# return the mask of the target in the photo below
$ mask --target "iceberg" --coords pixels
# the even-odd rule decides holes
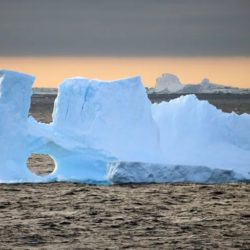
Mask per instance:
[[[209,79],[205,78],[200,82],[198,83],[193,83],[183,84],[176,75],[168,73],[164,73],[164,74],[156,79],[156,81],[155,88],[148,89],[148,93],[151,94],[200,94],[204,93],[209,94],[213,93],[217,93],[244,94],[248,94],[250,93],[250,89],[245,89],[223,85],[215,83],[210,82]]]
[[[172,93],[180,91],[184,88],[184,85],[182,84],[177,76],[172,74],[166,73],[167,74],[162,74],[162,76],[156,79],[155,93],[156,92]]]
[[[139,76],[110,82],[79,77],[67,79],[60,85],[53,112],[53,121],[49,124],[38,123],[32,116],[28,117],[34,77],[11,71],[1,70],[0,78],[0,182],[41,182],[56,181],[105,182],[121,183],[128,182],[174,182],[179,181],[212,183],[231,182],[250,179],[250,115],[245,114],[241,115],[224,113],[205,101],[199,101],[194,95],[184,96],[169,102],[164,102],[157,104],[151,104]],[[55,169],[50,175],[41,177],[30,172],[26,165],[26,161],[31,154],[47,154],[52,157],[55,162]]]

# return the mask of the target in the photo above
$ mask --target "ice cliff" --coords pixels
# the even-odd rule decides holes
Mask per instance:
[[[157,104],[151,104],[139,77],[130,78],[111,82],[81,78],[67,79],[60,85],[54,107],[52,124],[41,124],[28,115],[32,86],[34,77],[10,71],[0,71],[0,182],[28,182],[62,180],[69,181],[109,181],[119,183],[119,176],[123,176],[120,182],[133,176],[134,182],[172,182],[176,181],[203,182],[214,182],[236,181],[244,179],[250,179],[250,115],[240,115],[223,113],[205,101],[200,101],[194,96],[187,96],[168,102]],[[40,177],[31,173],[26,166],[26,161],[31,153],[47,153],[55,160],[56,167],[53,173],[46,177]],[[181,170],[182,178],[177,176]]]
[[[143,86],[139,77],[110,82],[106,82],[81,78],[66,79],[59,88],[59,92],[53,114],[53,129],[64,136],[73,137],[77,140],[86,144],[90,147],[103,150],[123,160],[144,160],[149,161],[155,158],[154,154],[157,152],[158,144],[158,132],[156,124],[151,113],[151,104],[147,97]]]

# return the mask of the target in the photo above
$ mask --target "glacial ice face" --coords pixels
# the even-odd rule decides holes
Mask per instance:
[[[160,136],[162,154],[166,156],[165,161],[170,164],[195,165],[200,165],[230,170],[233,169],[238,172],[248,175],[250,168],[250,115],[245,114],[239,115],[232,113],[224,113],[208,103],[207,101],[199,101],[195,95],[190,95],[181,97],[168,102],[164,102],[152,105],[152,112],[154,119],[158,125]]]
[[[90,147],[103,150],[120,159],[125,160],[134,160],[155,161],[159,146],[158,143],[158,132],[157,127],[151,113],[151,104],[147,97],[145,90],[141,82],[139,77],[135,77],[122,80],[110,82],[80,78],[67,79],[60,85],[58,96],[55,103],[55,108],[53,114],[53,130],[63,135],[85,143],[87,147]]]
[[[32,85],[34,81],[34,77],[29,75],[24,74],[6,70],[0,70],[0,101],[2,109],[1,112],[9,112],[11,117],[15,116],[14,117],[20,120],[24,121],[27,119],[28,113],[30,106],[30,100],[32,93]]]
[[[31,117],[28,118],[32,85],[34,78],[30,76],[10,71],[0,71],[0,182],[29,182],[58,180],[71,181],[108,181],[107,166],[113,162],[124,162],[116,165],[114,173],[126,173],[130,179],[132,173],[136,180],[144,180],[147,175],[149,181],[152,175],[155,183],[162,180],[161,176],[171,183],[171,175],[175,176],[172,181],[177,180],[175,175],[180,170],[174,166],[181,166],[181,170],[189,181],[191,172],[195,170],[194,181],[205,173],[217,174],[217,180],[223,177],[222,173],[229,173],[235,180],[240,176],[250,180],[250,115],[225,114],[205,101],[200,101],[194,96],[186,96],[171,101],[153,105],[149,102],[144,89],[138,77],[111,82],[107,82],[82,78],[67,79],[60,87],[58,96],[55,103],[52,124],[40,124]],[[55,161],[56,168],[53,173],[45,177],[37,177],[29,171],[26,165],[26,161],[31,153],[49,154]],[[143,167],[144,175],[135,169],[129,170],[133,166],[133,162],[140,162]],[[215,167],[223,172],[215,172]],[[165,167],[156,166],[172,166],[171,168]]]
[[[31,93],[34,77],[27,75],[11,71],[1,70],[0,73],[0,182],[17,181],[21,179],[32,178],[31,172],[27,169],[26,160],[29,154],[27,148],[30,148],[31,139],[28,133],[27,134],[28,128],[27,121],[30,104]]]

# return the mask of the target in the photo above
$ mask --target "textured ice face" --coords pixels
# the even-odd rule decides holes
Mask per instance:
[[[0,182],[17,181],[20,179],[32,178],[32,175],[26,166],[26,161],[28,154],[28,150],[31,139],[27,132],[28,130],[27,120],[29,111],[32,86],[34,78],[31,76],[11,71],[1,70],[0,73]]]
[[[53,114],[53,126],[55,130],[81,141],[92,147],[104,150],[121,159],[126,160],[138,159],[150,161],[155,160],[156,156],[154,152],[158,152],[158,130],[151,113],[151,104],[148,99],[144,88],[139,77],[130,78],[111,82],[81,78],[66,79],[61,85]]]
[[[28,113],[30,106],[30,98],[32,94],[32,85],[35,78],[32,76],[20,73],[4,70],[0,70],[0,93],[1,99],[0,101],[1,105],[5,105],[4,109],[8,111],[12,116],[19,116],[20,119],[27,119]]]
[[[164,102],[152,105],[152,113],[155,120],[158,125],[161,141],[161,148],[163,153],[166,157],[165,162],[171,164],[194,165],[200,165],[225,169],[229,170],[234,169],[239,172],[246,174],[250,171],[250,115],[245,114],[239,115],[232,113],[224,113],[208,103],[207,101],[199,101],[195,95],[188,95],[173,100],[169,102]]]
[[[144,176],[155,177],[154,181],[161,180],[161,173],[157,170],[157,166],[179,165],[183,166],[192,165],[193,167],[182,172],[188,174],[187,179],[194,169],[196,178],[206,173],[213,173],[214,168],[231,171],[233,178],[239,174],[245,178],[250,179],[250,115],[240,115],[223,113],[205,101],[200,101],[194,96],[186,96],[167,102],[152,105],[148,99],[145,90],[138,77],[109,82],[79,78],[67,79],[61,84],[54,108],[52,124],[44,124],[36,122],[32,117],[28,119],[28,113],[30,105],[33,77],[27,75],[9,71],[0,71],[0,182],[39,181],[63,180],[68,181],[107,181],[107,165],[111,162],[118,161],[128,162],[125,173],[128,173],[134,162],[142,162],[144,174],[136,177],[139,181]],[[32,174],[26,166],[26,161],[31,153],[41,153],[50,155],[55,160],[56,168],[52,174],[46,177],[39,177]],[[179,168],[169,168],[159,167],[164,171],[164,179],[169,180],[168,173],[178,174]],[[116,168],[117,173],[124,173],[119,164]],[[225,172],[216,172],[220,178]],[[130,179],[132,171],[128,174]]]
[[[217,183],[228,183],[232,182],[245,181],[245,178],[241,175],[236,173],[232,170],[213,169],[208,167],[200,166],[177,165],[157,164],[153,164],[138,162],[110,162],[108,170],[108,179],[113,183],[119,184],[130,183],[211,183],[209,184]]]

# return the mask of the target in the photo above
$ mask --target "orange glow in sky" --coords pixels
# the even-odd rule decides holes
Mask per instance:
[[[210,82],[246,88],[250,88],[250,58],[238,57],[172,57],[165,58],[155,57],[80,57],[0,57],[0,68],[13,70],[31,74],[36,76],[35,87],[57,87],[64,79],[69,77],[80,76],[97,79],[112,80],[123,78],[130,76],[140,75],[145,86],[150,87],[155,85],[155,79],[163,73],[171,73],[177,75],[182,83],[198,83],[204,78],[209,78]]]

